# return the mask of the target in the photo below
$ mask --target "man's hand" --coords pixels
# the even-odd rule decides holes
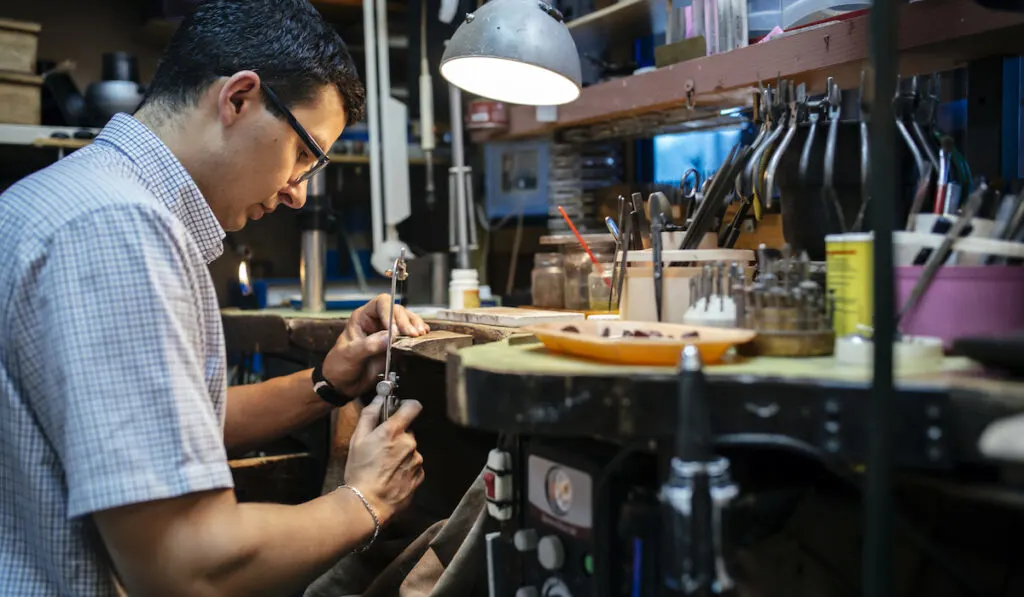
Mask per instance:
[[[422,465],[424,459],[416,449],[416,441],[408,428],[423,408],[416,400],[403,400],[398,410],[385,422],[377,426],[379,412],[383,405],[381,399],[377,399],[363,410],[352,437],[345,472],[345,482],[361,491],[376,511],[382,525],[399,511],[408,505],[416,488],[422,483],[424,476]]]
[[[324,376],[337,390],[351,397],[359,396],[373,387],[384,368],[384,356],[387,346],[387,325],[390,319],[391,300],[389,295],[381,294],[365,305],[354,311],[348,321],[346,327],[325,359],[323,366]],[[429,328],[418,315],[410,312],[400,305],[395,305],[393,336],[402,335],[416,337],[429,332]]]

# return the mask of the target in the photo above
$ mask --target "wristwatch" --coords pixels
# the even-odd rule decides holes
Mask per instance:
[[[312,375],[313,389],[321,399],[330,404],[337,407],[342,407],[353,399],[340,393],[333,386],[323,375],[322,369],[323,363],[319,363],[313,370]]]

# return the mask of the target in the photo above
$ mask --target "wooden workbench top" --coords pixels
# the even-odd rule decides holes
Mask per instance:
[[[518,338],[460,349],[448,358],[448,416],[459,424],[479,429],[532,434],[572,434],[623,439],[654,437],[673,433],[678,391],[675,367],[643,367],[609,364],[553,353],[531,338]],[[714,423],[721,433],[761,438],[784,438],[858,462],[863,457],[870,425],[871,370],[837,365],[832,357],[802,358],[737,358],[722,364],[705,366]],[[893,396],[899,459],[912,466],[943,467],[980,458],[1024,458],[1024,441],[1015,440],[1024,429],[1024,417],[1002,426],[999,438],[989,434],[983,447],[978,444],[987,427],[1024,411],[1024,382],[989,372],[964,357],[948,357],[937,369],[898,368]]]
[[[651,367],[620,365],[588,360],[549,351],[539,342],[519,339],[513,342],[499,342],[467,348],[459,351],[457,357],[461,367],[509,375],[582,376],[646,376],[659,377],[676,375],[673,367]],[[765,357],[745,358],[739,357],[725,363],[705,366],[705,374],[712,376],[728,376],[749,381],[776,379],[813,382],[870,383],[872,375],[871,369],[839,366],[832,357],[793,358]],[[1016,391],[1024,405],[1024,383],[1000,382],[983,375],[980,366],[963,357],[947,357],[939,369],[924,370],[910,366],[897,370],[897,384],[911,386],[938,386],[961,385],[971,387],[1006,387],[1008,391]]]

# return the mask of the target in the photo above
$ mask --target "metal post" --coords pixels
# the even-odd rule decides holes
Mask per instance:
[[[463,139],[462,106],[461,90],[453,85],[449,84],[450,110],[452,145],[452,166],[450,171],[453,175],[455,206],[454,210],[457,235],[456,252],[458,269],[469,269],[469,207],[466,192],[468,181],[468,169],[465,165],[465,157]]]
[[[381,140],[382,128],[380,123],[381,97],[378,87],[378,76],[379,68],[375,42],[376,18],[387,19],[387,14],[375,16],[375,0],[363,0],[362,4],[363,8],[365,68],[367,99],[366,97],[369,155],[370,186],[371,196],[372,248],[375,253],[385,240],[385,232],[382,183],[382,165]]]
[[[301,247],[300,277],[302,296],[302,310],[309,312],[323,312],[325,308],[325,264],[328,227],[328,198],[326,192],[326,172],[322,170],[308,182],[307,202],[300,213]]]
[[[866,597],[888,597],[891,593],[892,550],[891,545],[892,511],[892,458],[893,342],[895,335],[895,307],[892,233],[894,229],[900,177],[894,148],[898,147],[892,104],[898,72],[897,36],[899,16],[897,0],[877,0],[870,11],[870,62],[873,73],[872,82],[873,96],[870,124],[870,162],[871,222],[874,233],[873,251],[874,357],[873,386],[869,408],[867,473],[864,512],[865,539],[863,543],[862,593]]]

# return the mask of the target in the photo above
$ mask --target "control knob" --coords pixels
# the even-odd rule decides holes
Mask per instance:
[[[561,569],[564,564],[565,558],[564,549],[562,543],[558,537],[554,535],[547,535],[539,540],[537,547],[538,562],[546,569],[553,571]]]
[[[560,579],[552,577],[546,580],[542,587],[541,597],[572,597],[572,594],[568,586]]]
[[[513,542],[516,550],[520,552],[526,552],[537,548],[538,542],[537,532],[533,529],[522,529],[514,533]]]

